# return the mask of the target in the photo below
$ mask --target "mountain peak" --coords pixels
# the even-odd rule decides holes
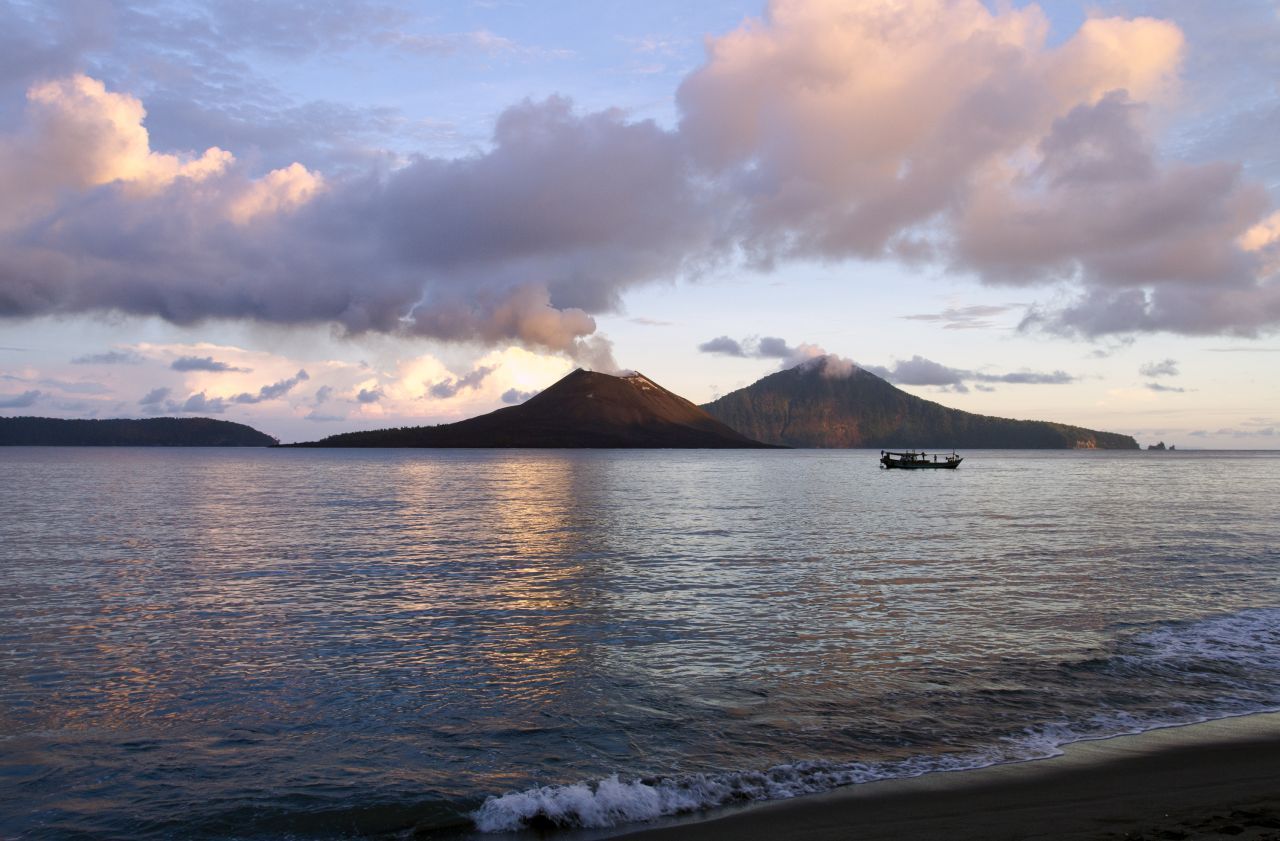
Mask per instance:
[[[797,447],[838,448],[955,448],[1085,448],[1130,449],[1138,447],[1132,437],[1051,422],[1015,420],[980,415],[946,407],[911,395],[843,358],[826,355],[765,377],[750,386],[731,393],[703,406],[711,415],[750,436],[765,442]]]
[[[452,424],[336,435],[309,446],[396,447],[701,448],[756,448],[768,446],[744,436],[714,418],[693,403],[673,393],[638,372],[617,376],[578,368],[522,404]]]

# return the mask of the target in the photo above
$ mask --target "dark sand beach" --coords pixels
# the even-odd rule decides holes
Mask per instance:
[[[826,794],[748,808],[711,820],[671,824],[625,836],[636,841],[778,841],[826,841],[830,839],[911,839],[915,841],[999,841],[1003,839],[1280,839],[1280,715],[1272,712],[1068,746],[1063,756],[1038,761],[854,786]]]

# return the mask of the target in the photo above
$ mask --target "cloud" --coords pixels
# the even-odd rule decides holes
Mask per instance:
[[[210,397],[203,391],[191,395],[184,401],[180,403],[173,402],[166,404],[167,411],[173,412],[209,414],[222,414],[229,408],[227,399],[220,397]]]
[[[1170,359],[1166,359],[1158,362],[1150,362],[1142,365],[1139,369],[1139,374],[1146,377],[1177,376],[1179,373],[1176,360]]]
[[[513,405],[523,403],[540,392],[540,390],[522,391],[515,388],[510,388],[501,395],[502,402],[506,404]]]
[[[70,363],[81,365],[96,365],[137,364],[142,361],[142,356],[131,350],[112,350],[100,353],[83,355],[72,359]]]
[[[968,391],[968,383],[992,384],[996,383],[1017,384],[1060,385],[1076,382],[1077,378],[1061,370],[1050,372],[1021,371],[999,374],[950,367],[916,354],[908,360],[896,360],[892,367],[876,366],[862,366],[867,370],[895,384],[923,386],[939,386],[963,393]]]
[[[311,379],[305,370],[299,370],[294,376],[269,385],[262,386],[256,394],[246,393],[240,393],[231,398],[231,402],[239,404],[254,404],[280,398],[287,394],[300,383]]]
[[[1165,385],[1157,382],[1149,382],[1144,385],[1148,390],[1165,393],[1183,393],[1188,390],[1184,388]]]
[[[1250,333],[1280,323],[1280,292],[1264,272],[1265,261],[1236,241],[1267,212],[1263,187],[1244,182],[1238,164],[1166,164],[1154,151],[1146,102],[1171,102],[1184,40],[1176,25],[1147,18],[1089,18],[1065,44],[1049,46],[1047,21],[1038,7],[991,9],[979,2],[928,0],[850,4],[774,0],[765,17],[709,42],[710,60],[681,86],[682,130],[701,164],[737,185],[740,246],[755,264],[767,267],[787,258],[890,258],[936,261],[994,284],[1072,283],[1081,291],[1077,303],[1025,323],[1058,332],[1091,335],[1138,331]]]
[[[803,361],[826,353],[820,348],[805,343],[793,348],[783,338],[768,336],[762,337],[754,336],[746,338],[740,342],[727,336],[721,336],[698,345],[698,350],[707,353],[744,358],[778,359],[782,361],[781,369],[791,368]]]
[[[206,372],[247,372],[251,369],[235,367],[227,363],[215,360],[211,357],[182,356],[174,360],[170,366],[174,371],[189,372],[195,371]]]
[[[948,308],[938,313],[925,313],[899,316],[903,319],[939,323],[946,329],[988,329],[996,325],[991,319],[995,316],[1004,314],[1021,307],[1021,303],[1007,305],[978,305]]]
[[[4,395],[0,394],[0,409],[23,408],[30,407],[43,395],[39,390],[29,390],[22,393],[14,395]]]
[[[361,388],[356,397],[357,402],[361,404],[367,404],[379,402],[385,396],[383,392],[380,388],[366,389]]]
[[[183,326],[217,318],[336,326],[348,334],[375,332],[497,347],[515,342],[605,369],[617,368],[594,316],[617,310],[627,291],[741,261],[763,270],[790,260],[866,258],[926,262],[1000,285],[1066,285],[1076,295],[1066,306],[1036,307],[1023,326],[1084,337],[1146,331],[1248,335],[1280,326],[1280,294],[1266,193],[1233,162],[1169,163],[1152,142],[1153,110],[1173,103],[1184,38],[1176,25],[1148,18],[1091,17],[1066,42],[1050,44],[1048,20],[1038,6],[990,8],[978,0],[882,0],[853,4],[806,0],[773,0],[764,16],[707,42],[708,59],[679,86],[674,129],[612,109],[583,113],[562,97],[516,103],[498,116],[489,142],[453,159],[421,155],[324,173],[297,160],[263,171],[194,135],[189,150],[164,148],[148,132],[142,100],[83,75],[44,78],[29,88],[26,119],[0,142],[0,317],[103,313],[159,317]],[[216,67],[218,48],[236,31],[240,50],[295,56],[376,43],[379,33],[412,31],[394,7],[344,15],[328,8],[285,25],[297,15],[235,3],[183,21],[180,51],[202,51],[204,67]],[[149,39],[167,31],[163,17],[145,12],[128,18]],[[268,113],[277,100],[245,86],[237,88],[252,113]],[[347,141],[336,111],[317,123],[334,144]],[[167,137],[181,136],[181,103],[169,98]],[[470,44],[504,51],[500,36],[486,35]],[[301,114],[275,129],[297,136]],[[70,55],[47,66],[85,65]]]
[[[478,389],[485,379],[496,370],[496,366],[481,366],[460,378],[449,378],[427,385],[427,396],[440,399],[447,399],[453,397],[465,389],[473,390]]]
[[[143,397],[139,399],[138,404],[144,406],[156,406],[162,403],[171,394],[171,389],[167,387],[157,387],[148,392]]]
[[[314,399],[317,406],[325,403],[331,398],[334,391],[333,386],[325,385],[318,388],[315,392]]]
[[[311,379],[305,370],[299,370],[294,376],[262,387],[256,393],[244,392],[229,396],[211,396],[204,390],[190,395],[183,401],[165,401],[164,407],[168,412],[220,414],[235,406],[242,405],[252,405],[281,398],[286,395],[302,382]],[[146,396],[150,398],[162,389],[157,389]],[[148,405],[158,405],[158,401]]]
[[[720,336],[698,345],[699,352],[737,357],[746,357],[747,355],[740,342],[727,336]]]

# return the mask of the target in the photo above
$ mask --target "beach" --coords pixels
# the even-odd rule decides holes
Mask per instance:
[[[823,794],[742,809],[708,821],[676,823],[626,835],[632,841],[772,841],[784,838],[799,841],[910,839],[914,841],[998,841],[1002,839],[1280,839],[1280,713],[1247,716],[1069,745],[1062,757],[854,786]]]

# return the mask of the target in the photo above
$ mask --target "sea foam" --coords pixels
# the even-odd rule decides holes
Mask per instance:
[[[736,771],[628,779],[617,774],[595,781],[541,787],[490,797],[471,816],[481,832],[509,832],[533,827],[604,828],[752,802],[785,799],[878,780],[907,778],[935,772],[966,770],[1060,755],[1064,745],[1280,708],[1280,608],[1261,608],[1194,621],[1168,623],[1129,634],[1105,660],[1105,668],[1118,676],[1129,673],[1173,672],[1189,676],[1211,674],[1224,690],[1234,683],[1232,672],[1242,665],[1254,687],[1260,674],[1276,676],[1275,694],[1246,703],[1225,695],[1212,705],[1187,706],[1181,714],[1152,718],[1121,709],[1101,709],[1073,721],[1050,721],[1000,739],[999,743],[981,751],[917,756],[890,762],[847,762],[808,761],[777,765],[763,771]]]

